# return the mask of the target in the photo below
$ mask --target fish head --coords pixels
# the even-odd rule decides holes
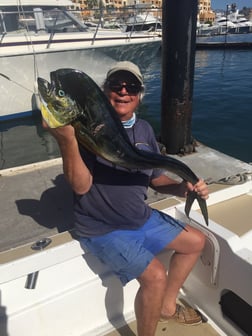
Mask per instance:
[[[40,77],[38,80],[39,93],[41,97],[42,105],[42,117],[46,120],[51,119],[47,122],[50,127],[57,127],[69,123],[74,127],[77,140],[86,148],[98,155],[101,155],[101,148],[107,147],[111,147],[111,141],[106,139],[114,139],[118,137],[118,131],[126,137],[127,135],[117,114],[104,93],[96,83],[86,74],[80,70],[74,69],[61,68],[50,73],[50,83]],[[46,112],[50,110],[50,115]],[[62,122],[59,125],[58,121]]]
[[[77,120],[81,120],[81,132],[83,136],[97,136],[101,133],[97,132],[102,129],[101,125],[107,120],[108,116],[113,108],[104,93],[96,83],[86,74],[80,70],[68,68],[61,68],[50,73],[51,82],[49,83],[42,79],[38,79],[39,92],[48,108],[52,111],[52,114],[56,115],[59,110],[61,115],[56,119],[63,118],[70,118],[70,121],[73,127]],[[117,118],[120,125],[119,117],[113,111],[114,118]]]
[[[71,97],[69,93],[65,92],[62,82],[58,75],[57,71],[55,71],[50,73],[51,82],[48,82],[46,79],[39,77],[37,81],[38,83],[38,90],[41,102],[41,109],[42,115],[45,120],[49,126],[53,128],[66,125],[70,123],[77,118],[80,113],[79,107],[76,101]]]

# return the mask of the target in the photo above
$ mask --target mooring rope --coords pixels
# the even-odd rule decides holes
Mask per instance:
[[[205,182],[208,184],[218,184],[231,185],[235,185],[242,184],[248,181],[252,180],[252,172],[243,172],[245,173],[240,173],[221,178],[217,180],[210,178],[205,179]]]

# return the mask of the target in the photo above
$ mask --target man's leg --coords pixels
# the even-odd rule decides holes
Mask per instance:
[[[161,316],[170,318],[175,313],[176,307],[176,301],[178,293],[183,284],[196,262],[205,244],[205,236],[199,231],[191,227],[187,227],[188,232],[183,231],[166,247],[175,251],[171,259],[168,276],[167,278],[165,269],[159,260],[155,258],[152,261],[138,279],[140,284],[140,288],[137,294],[135,304],[135,308],[138,330],[138,336],[154,336],[157,324]]]
[[[196,263],[204,247],[205,243],[205,237],[203,233],[191,227],[187,226],[186,228],[189,232],[183,231],[167,246],[167,248],[175,251],[171,259],[169,268],[167,284],[166,292],[164,297],[163,304],[161,312],[161,317],[171,317],[175,313],[176,309],[176,299],[178,295],[179,291],[186,279],[189,274]]]
[[[154,258],[145,270],[138,279],[140,286],[139,290],[136,296],[135,303],[135,311],[137,322],[137,326],[138,336],[154,336],[156,330],[157,324],[160,318],[162,304],[166,289],[167,285],[167,277],[165,268],[162,264],[158,259]]]

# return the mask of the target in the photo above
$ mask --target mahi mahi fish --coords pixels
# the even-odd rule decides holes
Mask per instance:
[[[146,169],[161,168],[176,174],[185,181],[187,181],[195,185],[199,179],[189,167],[181,161],[169,156],[141,150],[132,145],[124,128],[116,112],[103,92],[95,82],[86,74],[80,70],[72,69],[59,69],[50,73],[50,82],[42,78],[38,77],[38,88],[41,101],[41,109],[43,117],[50,127],[57,127],[69,124],[73,125],[78,140],[80,144],[97,155],[115,164],[128,169]],[[188,192],[185,207],[185,212],[188,217],[192,204],[196,197],[207,226],[208,224],[208,214],[206,201],[199,196],[195,191]]]

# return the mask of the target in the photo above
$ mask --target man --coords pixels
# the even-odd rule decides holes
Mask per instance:
[[[174,319],[181,323],[191,325],[201,323],[201,316],[191,308],[182,307],[176,303],[178,292],[195,264],[205,244],[205,237],[201,232],[151,208],[145,202],[148,185],[159,192],[183,196],[190,190],[194,190],[204,199],[208,199],[208,188],[202,179],[194,186],[184,181],[180,183],[168,177],[161,169],[145,170],[136,169],[131,171],[114,165],[82,148],[78,143],[72,125],[49,130],[58,142],[62,155],[64,173],[75,194],[74,210],[75,214],[75,230],[82,244],[109,266],[120,279],[123,285],[134,278],[138,280],[140,287],[135,300],[135,308],[138,336],[154,336],[158,320],[164,321]],[[131,142],[136,146],[142,149],[159,152],[152,128],[146,121],[136,118],[135,112],[141,100],[144,89],[142,76],[139,69],[135,64],[126,61],[117,63],[108,73],[104,85],[104,91],[115,110],[118,114]],[[170,262],[168,277],[162,263],[155,256],[164,249],[175,250]]]

